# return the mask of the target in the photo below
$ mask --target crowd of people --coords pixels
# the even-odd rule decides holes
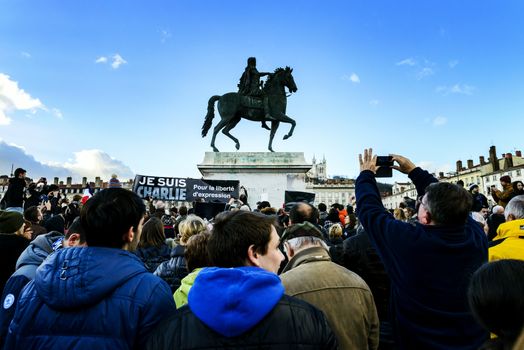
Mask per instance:
[[[355,183],[355,202],[348,205],[299,202],[288,208],[275,208],[265,201],[251,209],[245,195],[228,203],[226,210],[210,220],[198,217],[188,206],[170,207],[165,202],[143,198],[121,186],[114,175],[110,187],[93,194],[88,191],[70,201],[44,179],[27,185],[25,169],[17,169],[11,179],[0,213],[1,306],[0,311],[0,349],[215,349],[219,348],[314,349],[524,349],[524,311],[522,274],[524,270],[524,196],[522,182],[512,182],[508,175],[500,178],[502,190],[491,188],[490,195],[497,205],[492,207],[477,186],[442,182],[401,155],[393,155],[394,169],[410,177],[419,195],[391,211],[384,209],[376,180],[376,158],[368,148],[359,158],[361,172]]]

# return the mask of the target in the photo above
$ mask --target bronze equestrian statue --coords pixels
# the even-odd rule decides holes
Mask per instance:
[[[292,75],[292,69],[288,67],[284,68],[278,68],[272,73],[259,72],[256,68],[256,59],[252,57],[248,59],[248,64],[240,80],[238,93],[227,93],[221,96],[217,95],[210,97],[208,104],[208,111],[202,129],[202,137],[206,136],[211,127],[214,116],[214,103],[218,101],[217,107],[222,120],[214,127],[211,143],[214,152],[219,152],[215,145],[216,134],[221,130],[227,136],[235,142],[236,150],[240,148],[239,140],[229,133],[234,128],[242,118],[262,122],[262,126],[267,128],[265,121],[271,121],[270,136],[268,148],[273,153],[272,142],[280,122],[292,124],[289,132],[283,137],[286,139],[292,136],[296,123],[293,119],[286,115],[287,98],[285,88],[287,87],[290,93],[296,92],[297,88]],[[268,75],[268,80],[261,89],[260,77]]]

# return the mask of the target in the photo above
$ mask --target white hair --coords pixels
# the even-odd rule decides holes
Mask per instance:
[[[481,213],[479,212],[472,212],[471,215],[474,220],[483,225],[487,224],[486,223],[485,219]]]
[[[510,200],[506,207],[504,211],[504,214],[507,221],[510,214],[513,216],[515,220],[524,219],[524,195],[518,195],[520,196],[516,196]]]
[[[495,214],[503,214],[504,212],[504,207],[499,205],[497,205],[492,208],[492,213]]]
[[[304,236],[302,237],[293,238],[291,239],[286,241],[292,249],[296,252],[302,250],[311,246],[319,246],[329,251],[329,248],[325,242],[321,239],[316,237],[308,236]]]

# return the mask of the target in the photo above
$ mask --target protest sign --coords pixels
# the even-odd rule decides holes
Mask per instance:
[[[133,191],[143,198],[150,197],[154,199],[168,201],[186,201],[190,202],[195,201],[216,202],[226,203],[230,197],[238,198],[239,192],[239,181],[217,180],[211,180],[184,178],[163,177],[140,175],[136,175],[133,187]]]

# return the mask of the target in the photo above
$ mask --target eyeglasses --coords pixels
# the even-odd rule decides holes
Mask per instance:
[[[417,212],[418,212],[418,211],[420,207],[420,205],[423,205],[426,209],[428,206],[426,205],[428,204],[423,202],[424,195],[420,196],[418,196],[416,201],[416,205],[415,208]]]

